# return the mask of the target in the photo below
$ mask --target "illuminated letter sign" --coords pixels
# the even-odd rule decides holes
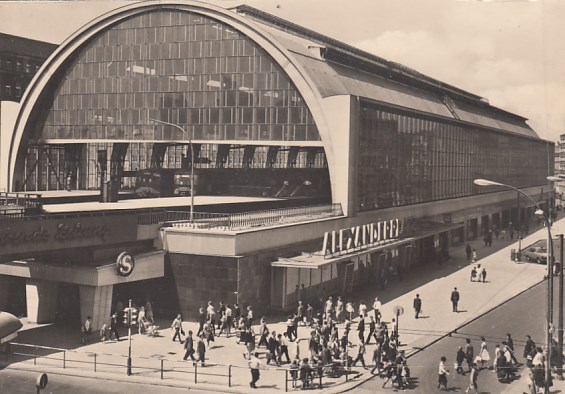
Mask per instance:
[[[400,223],[398,218],[392,220],[366,224],[349,228],[325,232],[323,242],[322,252],[325,257],[348,253],[369,247],[383,244],[389,241],[397,239],[400,233]]]
[[[117,273],[121,276],[126,277],[130,275],[133,271],[135,264],[135,260],[130,254],[126,252],[122,252],[118,257],[116,261],[116,265]]]

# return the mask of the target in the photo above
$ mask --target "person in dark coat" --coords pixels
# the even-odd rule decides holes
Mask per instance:
[[[116,339],[119,343],[120,339],[118,329],[118,315],[115,313],[114,313],[111,318],[110,325],[110,332],[111,330],[110,336],[110,340],[112,335],[113,334],[114,334],[116,338]]]
[[[510,351],[510,354],[512,362],[516,365],[520,364],[519,363],[515,355],[513,340],[510,333],[507,333],[506,345]]]
[[[471,244],[467,244],[465,251],[466,250],[467,261],[471,261],[472,255],[472,249],[470,245]]]
[[[200,337],[198,337],[196,349],[197,350],[198,358],[199,359],[194,362],[200,361],[202,366],[205,366],[205,360],[206,346],[204,342],[204,338],[202,334]]]
[[[523,356],[525,358],[527,358],[532,352],[532,351],[536,349],[536,345],[534,341],[532,340],[530,335],[527,335],[526,338],[527,338],[524,349]]]
[[[192,361],[195,361],[194,352],[195,354],[193,336],[192,338],[193,332],[189,330],[188,335],[188,336],[185,340],[184,346],[185,352],[183,359],[185,361],[190,357]]]
[[[268,365],[272,359],[278,367],[280,364],[277,357],[277,352],[279,348],[279,343],[277,340],[276,332],[274,330],[268,340],[267,349],[268,347],[269,353],[267,359],[267,363]]]
[[[453,312],[458,312],[458,304],[460,297],[459,293],[456,287],[455,287],[451,294],[451,303],[452,301]]]
[[[198,317],[199,328],[197,333],[196,336],[200,336],[201,335],[203,331],[204,325],[206,322],[206,314],[203,308],[200,308],[199,311],[199,319]]]
[[[420,298],[419,294],[416,294],[416,296],[413,302],[413,306],[415,311],[415,318],[418,319],[421,311],[422,305],[422,301]]]
[[[462,347],[463,346],[459,346],[457,351],[456,356],[457,367],[456,372],[464,375],[464,372],[462,366],[463,361],[466,360],[466,356],[465,352]]]
[[[466,341],[465,349],[466,361],[467,362],[469,371],[471,371],[473,366],[474,360],[474,349],[469,338],[467,338]]]
[[[362,314],[360,314],[360,319],[357,328],[359,340],[362,342],[364,342],[365,337],[364,336],[365,326],[364,315]]]
[[[366,339],[366,344],[369,344],[371,337],[373,337],[375,335],[376,323],[373,316],[370,316],[369,329],[369,333]]]

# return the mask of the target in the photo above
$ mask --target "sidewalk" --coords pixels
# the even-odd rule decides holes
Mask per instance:
[[[399,320],[400,338],[408,357],[543,280],[546,266],[529,263],[515,263],[510,260],[510,249],[517,249],[517,242],[494,240],[492,247],[485,247],[480,239],[470,243],[480,257],[478,263],[488,271],[486,283],[470,282],[470,268],[465,255],[465,245],[450,249],[454,264],[440,266],[429,264],[420,271],[406,276],[403,281],[394,283],[384,290],[364,289],[354,299],[364,299],[369,306],[377,294],[382,303],[383,321],[390,322],[393,316],[393,308],[401,305],[405,310]],[[96,343],[78,348],[79,339],[77,332],[63,332],[60,327],[51,326],[25,332],[20,335],[18,342],[50,346],[60,346],[68,349],[77,348],[67,352],[50,352],[49,358],[38,358],[34,367],[32,358],[9,364],[9,368],[36,369],[51,372],[160,385],[229,392],[248,392],[249,372],[243,355],[244,347],[236,344],[236,338],[219,337],[206,354],[210,366],[204,368],[198,367],[198,383],[194,384],[194,368],[191,363],[181,361],[184,353],[181,344],[171,342],[170,322],[161,322],[161,337],[154,338],[136,334],[132,338],[133,376],[126,376],[125,362],[128,352],[128,341]],[[363,368],[352,368],[360,375],[356,378],[349,374],[347,383],[344,377],[334,379],[324,378],[324,389],[312,391],[342,392],[353,388],[372,376]],[[271,391],[285,391],[285,366],[281,368],[269,367],[261,371],[260,388],[267,388]],[[299,347],[301,356],[309,356],[308,345],[309,329],[300,327],[298,331],[300,340]],[[547,237],[547,229],[541,228],[522,240],[522,248]],[[416,293],[420,294],[423,304],[423,316],[419,319],[413,318],[412,301]],[[460,313],[452,312],[450,297],[453,287],[457,287],[461,296],[459,307]],[[285,320],[275,323],[269,323],[269,329],[278,333],[286,331]],[[552,233],[556,235],[565,231],[565,219],[554,223]],[[198,331],[196,323],[184,323],[184,330]],[[368,345],[365,360],[369,361],[374,345]],[[354,344],[357,335],[353,325],[350,339]],[[231,370],[231,387],[227,384]],[[94,373],[94,358],[98,364]],[[163,379],[161,379],[161,365],[163,365]],[[288,390],[293,390],[289,381]]]

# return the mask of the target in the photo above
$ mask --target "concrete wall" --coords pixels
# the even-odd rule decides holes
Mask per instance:
[[[170,254],[169,257],[182,315],[184,319],[193,319],[197,317],[199,307],[206,307],[208,301],[212,301],[216,308],[220,301],[232,304],[236,302],[237,280],[238,275],[237,270],[238,265],[237,259],[224,257],[174,254]]]

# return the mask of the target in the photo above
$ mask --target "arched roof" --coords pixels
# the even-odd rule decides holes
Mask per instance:
[[[331,137],[321,105],[322,98],[318,93],[315,85],[308,74],[296,61],[293,55],[262,26],[238,13],[216,6],[195,1],[147,1],[118,8],[100,16],[82,27],[70,36],[50,57],[36,75],[21,101],[22,107],[17,119],[10,146],[9,163],[9,186],[13,189],[14,176],[17,166],[21,165],[25,151],[25,144],[21,144],[32,134],[34,114],[43,96],[48,94],[50,81],[63,70],[65,65],[72,57],[78,51],[96,35],[124,19],[147,12],[156,11],[187,11],[209,17],[236,29],[260,46],[284,71],[301,94],[313,117],[322,141],[331,171],[333,151],[331,141]]]

